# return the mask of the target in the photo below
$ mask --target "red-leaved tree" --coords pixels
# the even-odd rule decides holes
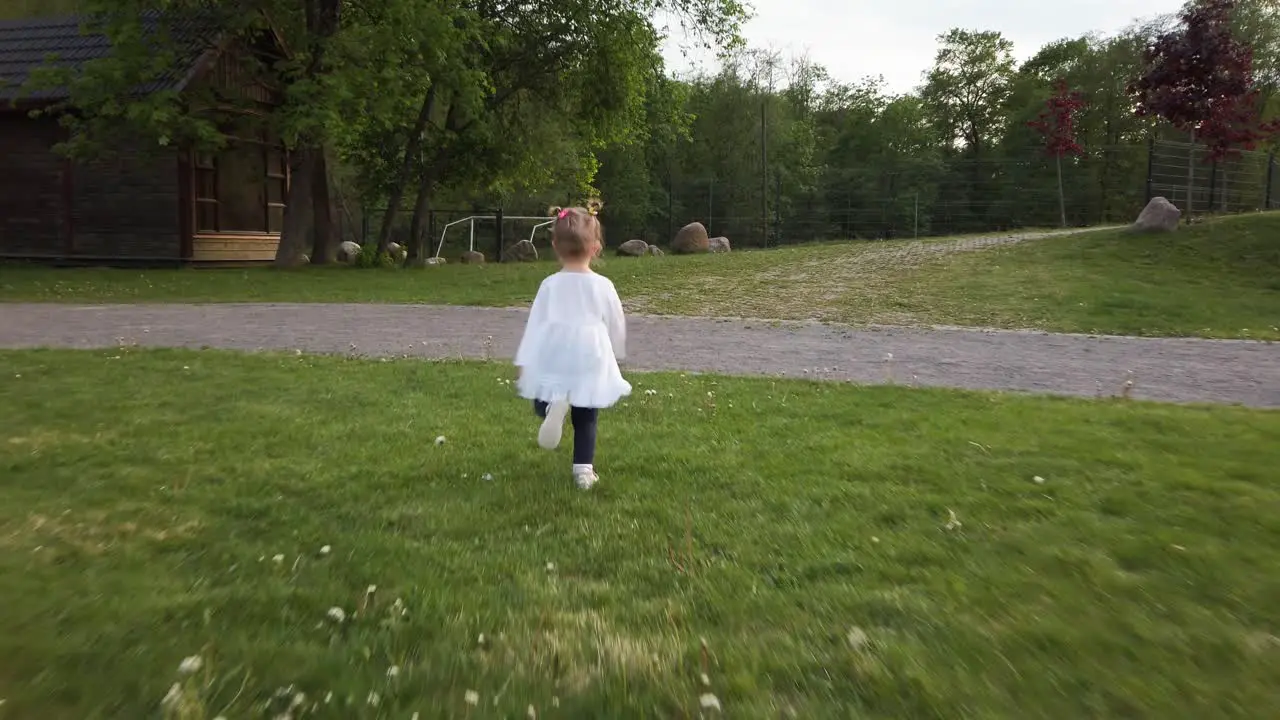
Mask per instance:
[[[1144,52],[1144,73],[1129,87],[1137,102],[1137,113],[1141,116],[1155,116],[1188,133],[1192,141],[1187,176],[1186,217],[1191,218],[1195,144],[1197,134],[1208,148],[1210,158],[1217,160],[1251,147],[1278,129],[1275,124],[1261,122],[1254,83],[1252,49],[1234,37],[1231,27],[1236,0],[1198,0],[1181,11],[1181,28],[1154,39]]]
[[[1075,138],[1075,114],[1086,106],[1080,93],[1069,89],[1065,79],[1058,79],[1054,86],[1054,92],[1046,101],[1045,105],[1036,120],[1026,123],[1043,136],[1047,153],[1054,157],[1057,169],[1058,189],[1061,223],[1064,228],[1067,224],[1062,169],[1062,158],[1067,155],[1081,155],[1084,151]]]

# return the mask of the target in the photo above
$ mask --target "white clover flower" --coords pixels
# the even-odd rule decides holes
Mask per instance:
[[[479,702],[480,697],[478,692],[473,690],[467,690],[464,695],[465,703],[471,706],[477,706]]]
[[[434,442],[436,446],[440,446],[446,443],[446,437],[442,435],[437,437]]]
[[[277,554],[272,557],[273,562],[279,564],[283,563],[285,558],[284,554]]]
[[[490,473],[487,473],[482,476],[482,480],[487,482],[491,482],[494,480],[494,476]]]
[[[387,669],[387,675],[388,679],[394,680],[399,676],[400,672],[400,667],[393,665]]]
[[[325,545],[320,548],[320,555],[329,555],[332,549],[330,545]]]
[[[366,594],[370,595],[375,594],[377,590],[377,586],[372,584],[367,587]]]
[[[713,694],[707,693],[700,696],[700,705],[703,710],[710,710],[721,711],[721,705],[719,699]]]
[[[1033,478],[1033,482],[1037,484],[1043,484],[1046,482],[1044,478],[1040,476],[1036,476]]]
[[[335,622],[340,624],[345,622],[347,617],[346,612],[340,607],[330,607],[327,613],[327,617]]]
[[[369,706],[376,707],[380,705],[381,701],[381,697],[379,693],[375,691],[371,691],[367,697],[367,703]]]
[[[200,671],[203,666],[203,661],[201,657],[197,655],[184,658],[179,665],[179,673],[183,675],[191,675]]]

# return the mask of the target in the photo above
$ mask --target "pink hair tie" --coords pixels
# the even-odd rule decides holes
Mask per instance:
[[[562,219],[566,218],[569,214],[570,210],[566,208],[560,211],[557,216],[558,219]]]

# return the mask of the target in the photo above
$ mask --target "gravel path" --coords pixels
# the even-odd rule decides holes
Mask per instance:
[[[630,319],[630,369],[706,371],[730,374],[803,376],[870,383],[893,381],[906,384],[1088,396],[1118,394],[1128,378],[1134,382],[1132,397],[1159,401],[1235,403],[1263,407],[1280,407],[1280,345],[1239,341],[1120,338],[959,329],[854,328],[803,323],[634,316]],[[315,304],[168,305],[79,306],[33,304],[0,304],[0,348],[48,347],[97,348],[127,343],[148,346],[352,353],[371,356],[470,357],[512,357],[523,326],[524,310],[425,306]]]

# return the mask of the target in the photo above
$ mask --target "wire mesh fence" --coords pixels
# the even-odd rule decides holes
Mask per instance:
[[[1186,142],[1165,140],[1151,143],[1149,195],[1165,197],[1192,214],[1212,212],[1219,213],[1239,213],[1273,209],[1279,205],[1274,180],[1276,164],[1274,154],[1260,151],[1244,151],[1235,156],[1219,162],[1209,160],[1205,146]]]
[[[982,157],[874,159],[865,166],[820,168],[803,177],[776,170],[763,183],[760,177],[721,178],[709,173],[693,176],[670,173],[656,179],[645,208],[606,203],[603,215],[607,245],[614,246],[633,238],[666,245],[686,223],[701,222],[712,236],[727,236],[735,247],[759,247],[833,240],[872,240],[994,232],[1032,228],[1075,227],[1132,222],[1152,196],[1163,196],[1193,213],[1238,213],[1280,208],[1275,153],[1248,150],[1220,163],[1209,161],[1205,146],[1164,139],[1147,142],[1094,146],[1059,163],[1034,147]],[[472,245],[493,259],[500,248],[528,238],[536,223],[512,218],[539,211],[507,206],[501,225],[495,220],[500,210],[479,208],[432,210],[421,231],[428,254],[434,254],[446,225],[472,215],[487,218],[468,225],[449,228],[441,255],[453,258]],[[379,208],[360,208],[356,214],[361,242],[374,240],[384,212]],[[402,211],[393,227],[392,240],[408,244],[412,211]],[[547,248],[546,230],[535,235],[535,245]]]

